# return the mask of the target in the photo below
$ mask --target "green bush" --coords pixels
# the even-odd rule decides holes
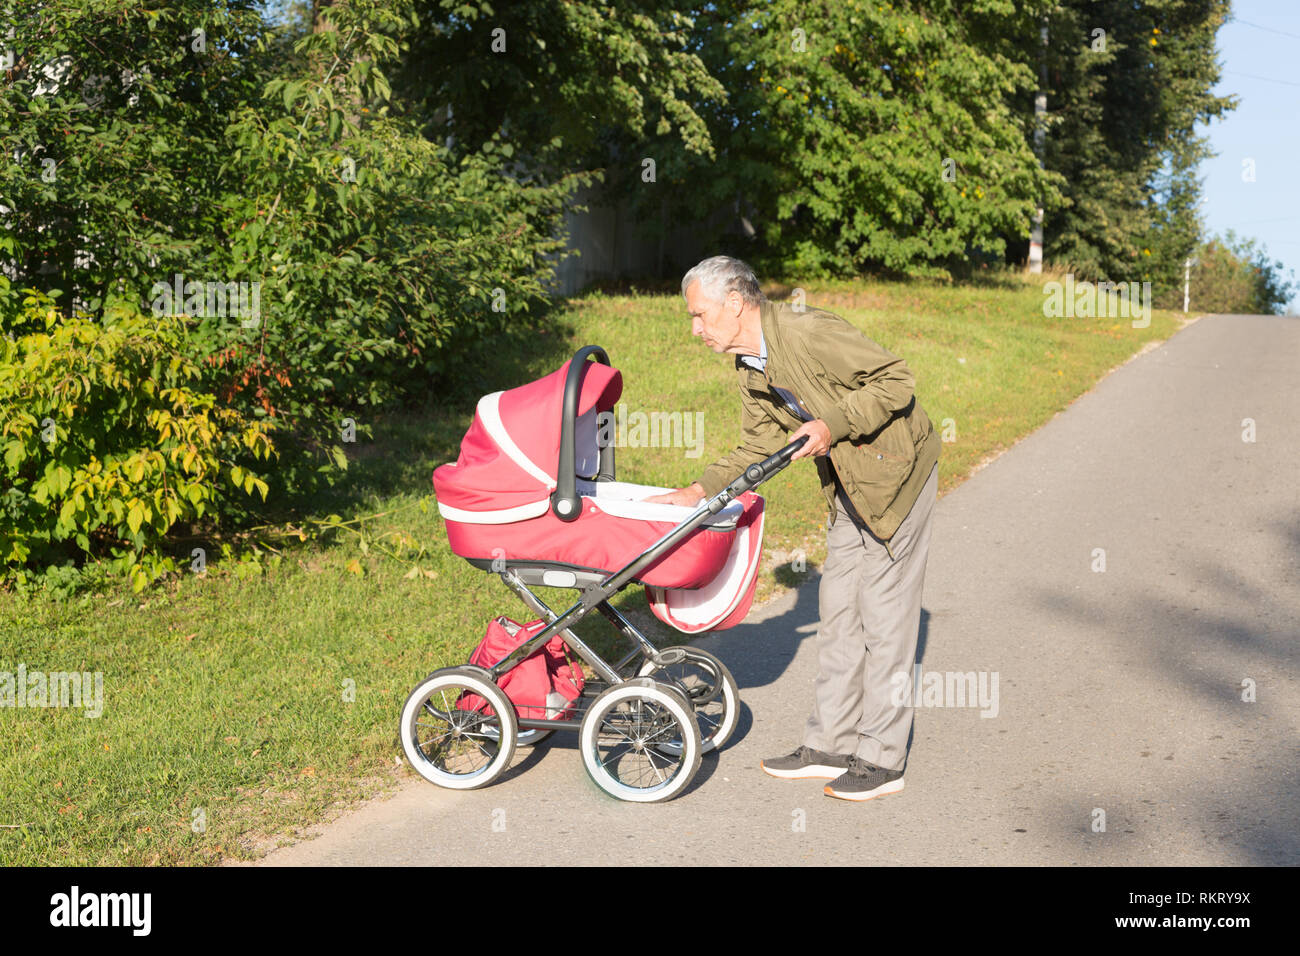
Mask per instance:
[[[16,161],[0,165],[0,254],[15,282],[0,281],[0,322],[19,322],[23,287],[61,294],[60,305],[79,300],[97,320],[118,303],[146,313],[189,315],[187,353],[202,371],[202,389],[251,417],[275,419],[282,460],[270,485],[274,500],[311,492],[316,482],[338,473],[320,462],[341,461],[340,422],[352,416],[361,431],[375,406],[422,399],[428,390],[455,377],[461,355],[542,306],[552,258],[562,252],[562,205],[582,176],[542,185],[517,168],[512,144],[494,139],[471,156],[455,157],[393,104],[386,73],[396,64],[410,6],[406,0],[356,0],[319,9],[319,28],[299,35],[274,29],[251,0],[182,0],[149,6],[126,0],[53,0],[19,6],[13,15],[19,62],[0,90],[0,147]],[[210,289],[240,286],[239,308],[215,304]],[[57,84],[37,66],[59,63]]]
[[[26,299],[22,328],[45,327],[0,340],[0,573],[9,578],[30,578],[32,570],[95,559],[105,563],[109,572],[129,574],[135,591],[178,565],[164,547],[165,535],[188,529],[200,519],[246,512],[254,493],[265,499],[268,484],[250,466],[275,454],[268,422],[249,420],[193,386],[200,367],[185,355],[186,319],[177,316],[149,317],[124,310],[106,314],[103,325],[80,315],[61,319],[48,298],[33,294]]]
[[[1230,229],[1225,236],[1212,238],[1197,251],[1198,262],[1191,270],[1190,303],[1197,312],[1261,314],[1278,314],[1283,312],[1291,296],[1297,289],[1292,273],[1283,273],[1283,262],[1269,259],[1267,251],[1252,240],[1240,238]],[[1171,307],[1181,308],[1182,288],[1180,283],[1172,297]]]

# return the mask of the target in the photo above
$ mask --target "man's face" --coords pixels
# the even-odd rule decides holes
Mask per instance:
[[[731,291],[722,302],[715,301],[702,294],[700,282],[696,281],[688,287],[685,298],[688,312],[692,320],[692,334],[701,338],[706,345],[718,353],[727,352],[739,346],[741,329],[740,317],[743,307],[743,300],[738,292]]]

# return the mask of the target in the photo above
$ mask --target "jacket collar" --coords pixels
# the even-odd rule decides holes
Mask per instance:
[[[763,343],[766,349],[766,361],[765,372],[769,380],[775,381],[783,378],[786,364],[779,324],[777,305],[765,298],[760,304],[760,327]],[[757,371],[738,355],[735,358],[736,368],[740,370]]]

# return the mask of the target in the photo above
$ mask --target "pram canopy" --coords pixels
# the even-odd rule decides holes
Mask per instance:
[[[473,421],[462,442],[458,460],[434,470],[434,483],[440,512],[445,519],[478,525],[514,523],[538,517],[551,508],[551,495],[558,483],[563,394],[570,361],[556,371],[523,386],[486,395],[479,400]],[[594,479],[599,467],[596,420],[601,411],[611,411],[622,392],[622,373],[607,365],[587,362],[582,376],[578,398],[576,475]]]
[[[518,564],[568,570],[610,572],[623,567],[694,513],[695,508],[646,502],[641,499],[671,490],[615,480],[611,428],[600,428],[622,394],[622,376],[598,347],[588,346],[552,373],[527,384],[482,396],[456,462],[439,466],[432,475],[435,494],[453,552],[491,571]],[[693,632],[730,626],[743,618],[752,601],[762,537],[763,498],[746,491],[637,575],[657,616],[679,629]]]

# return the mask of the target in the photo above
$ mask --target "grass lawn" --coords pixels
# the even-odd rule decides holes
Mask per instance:
[[[680,296],[590,294],[557,307],[544,332],[522,332],[468,365],[454,393],[432,396],[427,410],[376,421],[373,441],[350,446],[350,478],[315,515],[367,516],[365,553],[356,534],[332,532],[324,540],[281,548],[261,573],[241,575],[220,564],[133,596],[125,589],[63,601],[0,592],[0,671],[102,671],[105,707],[96,720],[73,708],[0,708],[0,864],[189,864],[252,857],[352,802],[414,776],[396,761],[398,711],[412,685],[437,667],[463,662],[494,615],[531,616],[500,582],[452,555],[430,494],[433,467],[455,457],[478,395],[551,372],[583,344],[601,344],[623,374],[625,411],[702,413],[701,447],[620,447],[619,478],[649,484],[684,485],[739,438],[739,405],[732,362],[692,340]],[[940,493],[967,477],[979,463],[1041,425],[1147,343],[1169,337],[1182,317],[1156,311],[1146,329],[1134,329],[1127,318],[1044,318],[1042,286],[1009,279],[976,286],[850,282],[804,286],[808,305],[835,310],[908,362],[916,375],[918,398],[939,430],[949,428],[940,463]],[[801,461],[768,485],[767,552],[759,598],[814,571],[823,554],[824,506],[811,464]],[[642,622],[646,615],[641,589],[629,589],[614,603]],[[597,615],[577,628],[584,639],[614,633]],[[789,557],[802,549],[808,572],[794,572]],[[543,595],[554,606],[568,607],[567,591]],[[659,639],[675,642],[662,628],[649,628]]]

